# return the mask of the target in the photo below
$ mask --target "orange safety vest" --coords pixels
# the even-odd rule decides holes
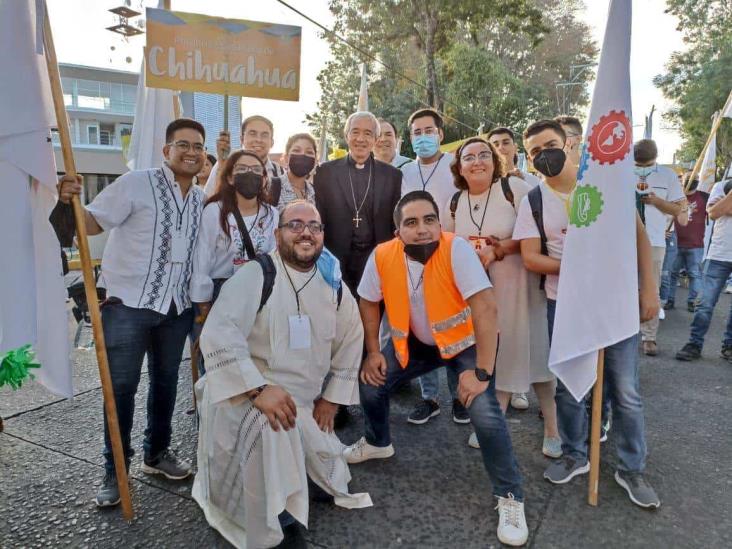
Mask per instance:
[[[475,338],[470,308],[460,293],[455,283],[451,259],[454,234],[443,232],[437,249],[425,265],[423,281],[425,304],[430,328],[442,358],[449,359],[475,344]],[[409,359],[407,339],[410,329],[410,309],[407,266],[403,243],[398,237],[377,246],[375,252],[375,263],[380,277],[385,305],[391,327],[391,333],[397,359],[403,368],[407,367]]]

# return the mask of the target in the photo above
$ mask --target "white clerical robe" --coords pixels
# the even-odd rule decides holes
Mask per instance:
[[[349,405],[358,403],[358,372],[362,353],[363,331],[355,300],[344,285],[341,305],[337,307],[337,293],[319,273],[304,273],[285,267],[277,252],[272,252],[277,273],[271,295],[263,309],[258,313],[264,276],[259,263],[251,262],[240,268],[224,286],[206,321],[200,342],[206,363],[206,373],[196,385],[200,421],[198,468],[192,494],[203,510],[209,523],[236,547],[273,547],[284,538],[277,515],[286,510],[303,525],[308,525],[308,497],[307,476],[334,498],[337,505],[348,508],[371,506],[369,494],[348,494],[349,470],[342,453],[344,447],[335,434],[322,432],[312,417],[314,400],[320,396],[333,403]],[[289,392],[297,406],[296,428],[274,432],[263,413],[243,394],[264,384],[277,384]],[[299,291],[300,314],[310,319],[310,348],[290,349],[290,318],[299,315],[294,287]]]

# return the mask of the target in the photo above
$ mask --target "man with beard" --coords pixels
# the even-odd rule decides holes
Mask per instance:
[[[337,406],[359,403],[357,376],[362,354],[363,331],[354,297],[342,289],[337,259],[323,248],[323,226],[315,206],[299,199],[284,207],[276,234],[278,251],[243,265],[221,289],[220,298],[213,306],[200,338],[208,371],[196,387],[201,422],[198,450],[198,468],[192,493],[210,524],[236,547],[305,547],[303,525],[308,525],[308,479],[334,499],[335,504],[349,509],[372,505],[368,494],[349,494],[347,485],[351,478],[340,441],[332,431]],[[241,295],[255,296],[242,301]]]
[[[400,197],[402,176],[401,172],[392,166],[375,159],[372,152],[381,130],[376,118],[371,112],[356,112],[348,117],[344,129],[344,134],[350,152],[346,157],[322,164],[314,176],[315,200],[323,222],[326,226],[325,245],[340,261],[344,281],[354,295],[368,257],[376,245],[392,238],[394,229],[392,214],[395,206]]]

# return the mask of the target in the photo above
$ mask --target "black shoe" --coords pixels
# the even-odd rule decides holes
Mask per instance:
[[[307,545],[304,533],[304,528],[300,523],[296,522],[283,528],[284,538],[281,543],[276,546],[275,549],[307,549]]]
[[[112,507],[118,505],[120,502],[120,496],[119,489],[115,473],[105,473],[102,483],[97,492],[95,499],[95,504],[99,507]]]
[[[728,361],[732,363],[732,345],[724,345],[721,350],[720,355],[723,358]]]
[[[693,343],[687,343],[675,356],[676,359],[682,361],[691,361],[699,359],[701,356],[701,347]]]
[[[452,408],[453,422],[460,424],[469,424],[471,421],[468,413],[466,409],[458,399],[454,399]]]
[[[148,474],[157,474],[162,475],[171,480],[181,480],[186,478],[192,474],[192,467],[190,463],[184,460],[180,459],[172,449],[168,448],[154,460],[145,459],[141,468],[142,472]]]
[[[430,400],[422,400],[415,408],[408,417],[407,422],[414,424],[426,424],[431,418],[440,414],[440,408],[437,402]]]
[[[666,310],[672,310],[675,308],[674,301],[668,301],[664,304],[663,309]]]
[[[692,313],[695,312],[696,306],[695,302],[688,302],[687,305],[687,310]]]

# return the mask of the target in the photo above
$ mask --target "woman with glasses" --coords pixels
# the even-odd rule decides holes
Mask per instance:
[[[276,246],[274,232],[278,225],[279,217],[278,210],[266,202],[267,173],[265,165],[253,151],[240,150],[230,154],[219,175],[219,191],[209,198],[203,212],[199,234],[193,258],[193,268],[190,291],[196,317],[195,331],[199,333],[203,323],[224,282],[230,278],[239,267],[257,255],[272,252]]]
[[[301,199],[314,204],[315,200],[315,192],[312,183],[312,179],[317,163],[317,145],[315,140],[309,133],[299,133],[291,136],[286,143],[285,154],[283,158],[287,171],[279,177],[273,179],[270,185],[270,203],[276,204],[279,212],[288,204],[296,200]]]
[[[503,177],[503,166],[495,149],[484,139],[476,137],[467,140],[457,151],[451,168],[458,191],[445,206],[443,213],[443,228],[468,240],[474,247],[493,283],[497,303],[500,338],[495,379],[498,400],[505,413],[512,393],[525,393],[533,385],[544,417],[544,438],[542,450],[547,457],[557,458],[561,456],[561,440],[558,435],[554,400],[555,380],[548,368],[548,353],[549,345],[546,324],[545,309],[538,276],[528,272],[524,267],[519,251],[519,243],[511,239],[519,205],[530,189],[526,182],[516,177]],[[474,433],[469,442],[472,447],[479,447]]]

